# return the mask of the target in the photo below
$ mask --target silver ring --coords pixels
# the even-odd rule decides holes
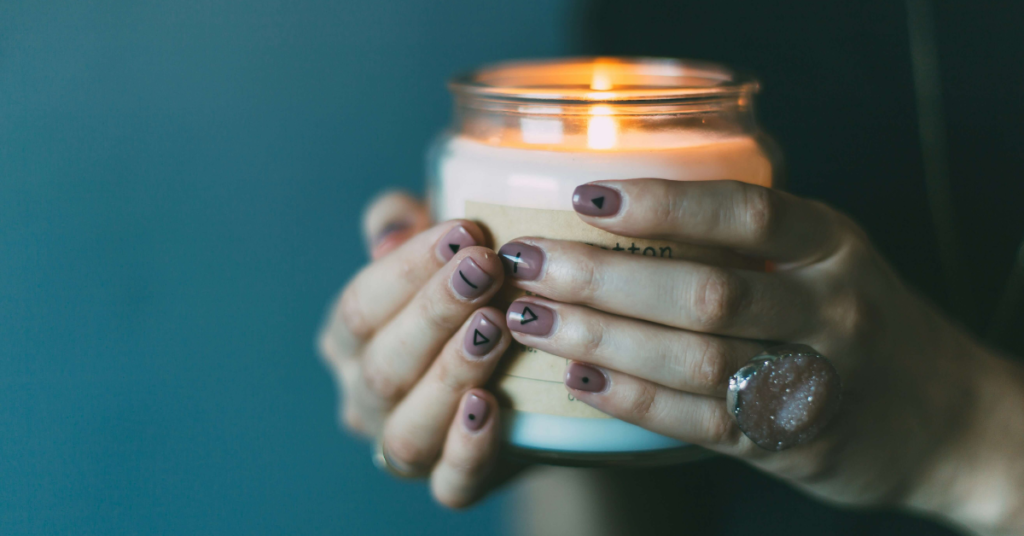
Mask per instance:
[[[375,467],[395,477],[402,479],[415,479],[421,477],[416,472],[400,468],[387,454],[382,438],[375,440],[372,456],[372,460]]]

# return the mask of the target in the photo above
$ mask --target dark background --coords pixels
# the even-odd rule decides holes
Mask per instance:
[[[592,53],[697,57],[713,59],[756,73],[765,87],[757,99],[759,121],[782,147],[786,157],[786,189],[800,195],[823,200],[853,216],[865,228],[876,245],[909,282],[977,333],[985,333],[1024,235],[1024,81],[1024,43],[1018,32],[1024,21],[1024,3],[987,0],[974,2],[865,0],[856,2],[803,0],[686,2],[670,0],[593,0],[585,10],[579,42]],[[941,94],[954,221],[959,235],[957,293],[964,298],[953,302],[943,280],[931,214],[928,208],[908,31],[908,4],[928,6],[937,54]],[[1018,350],[1024,349],[1020,340],[1004,341]]]
[[[430,2],[412,0],[144,2],[0,2],[0,532],[7,534],[315,534],[508,533],[503,494],[466,513],[452,514],[432,505],[423,486],[392,482],[370,467],[368,445],[345,436],[336,426],[334,385],[313,351],[313,336],[327,301],[366,259],[357,223],[363,204],[383,186],[421,189],[423,149],[450,113],[443,79],[455,72],[495,59],[580,53],[672,55],[717,60],[752,70],[764,81],[758,116],[787,153],[788,189],[838,206],[860,221],[897,269],[934,301],[948,307],[925,194],[903,2],[608,1]],[[964,303],[951,313],[977,333],[985,330],[1024,231],[1023,49],[1015,32],[1024,20],[1020,2],[934,2],[956,221],[960,232]],[[691,498],[721,518],[707,526],[738,533],[758,528],[721,519],[763,520],[812,532],[872,531],[876,523],[925,530],[924,524],[834,512],[723,460],[682,470],[694,489],[712,489]],[[737,516],[742,504],[759,504],[758,517]],[[766,490],[775,501],[790,501],[788,514],[764,501]],[[737,504],[712,502],[719,493]]]

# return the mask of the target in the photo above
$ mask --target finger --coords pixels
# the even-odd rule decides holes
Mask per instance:
[[[388,446],[389,456],[398,463],[416,472],[422,472],[434,465],[440,453],[450,423],[455,415],[462,397],[468,390],[485,385],[511,339],[502,312],[491,306],[477,311],[450,340],[421,379],[389,416],[384,429],[384,443]]]
[[[500,437],[499,418],[497,402],[491,394],[481,389],[474,389],[464,395],[456,417],[450,427],[441,458],[431,475],[431,491],[437,502],[452,508],[461,508],[469,505],[479,498],[486,489],[487,479],[497,458]]]
[[[662,259],[606,250],[580,243],[524,237],[503,246],[499,253],[513,282],[517,287],[557,301],[587,305],[614,314],[641,319],[687,330],[760,340],[797,340],[816,323],[811,292],[788,275],[729,269],[678,260]]]
[[[802,199],[781,191],[735,181],[676,181],[656,179],[637,179],[618,181],[602,181],[579,186],[574,193],[573,203],[576,210],[587,223],[620,235],[665,239],[680,242],[718,246],[783,263],[805,264],[825,257],[838,248],[851,229],[838,213],[822,204]]]
[[[338,422],[346,429],[358,435],[371,437],[374,427],[370,423],[367,417],[358,407],[353,395],[359,390],[353,383],[361,379],[358,360],[351,355],[337,352],[335,348],[329,344],[329,338],[321,336],[319,340],[321,357],[328,366],[338,388],[337,392],[338,400]]]
[[[429,227],[430,223],[429,213],[423,203],[403,192],[389,192],[380,196],[369,205],[363,217],[363,231],[373,259],[379,259],[406,241],[412,236]]]
[[[530,297],[517,300],[508,308],[508,324],[514,338],[525,345],[562,357],[616,370],[681,391],[725,398],[729,377],[752,357],[763,349],[763,345],[745,340],[701,334],[608,314],[589,308]],[[529,316],[537,316],[539,320],[522,324]],[[544,330],[547,317],[552,319],[550,330]],[[532,315],[523,315],[527,306],[532,310]]]
[[[739,456],[752,455],[758,448],[740,431],[722,399],[682,392],[619,372],[574,362],[567,367],[564,380],[566,388],[575,398],[611,416],[663,435],[708,448],[717,452]]]
[[[319,353],[332,374],[338,387],[338,413],[339,423],[355,434],[370,437],[374,437],[384,416],[374,409],[359,406],[357,393],[361,391],[358,383],[362,378],[359,361],[354,352],[355,341],[333,316],[328,321],[321,330],[318,340]]]
[[[375,435],[379,433],[388,407],[380,405],[373,395],[368,397],[357,355],[366,339],[406,304],[432,275],[461,249],[483,241],[483,234],[474,223],[462,219],[445,222],[419,234],[400,246],[395,252],[363,269],[347,286],[335,303],[320,333],[319,346],[322,356],[340,380],[342,404],[340,411],[341,418],[346,427],[360,434]]]
[[[420,377],[444,345],[475,310],[487,303],[503,283],[503,273],[500,262],[494,251],[480,247],[472,247],[460,251],[443,269],[437,272],[396,316],[373,336],[363,349],[362,362],[363,384],[384,408],[393,407]]]
[[[477,225],[466,220],[452,220],[437,225],[417,235],[397,248],[393,253],[369,265],[359,272],[346,287],[335,304],[323,334],[328,340],[323,344],[345,354],[365,340],[397,313],[433,275],[461,249],[484,243],[484,235]]]

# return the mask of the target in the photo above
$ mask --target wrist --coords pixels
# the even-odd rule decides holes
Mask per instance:
[[[939,517],[977,533],[988,534],[1024,534],[1024,367],[972,341],[961,341],[954,358],[962,364],[960,377],[950,379],[960,385],[950,390],[958,400],[952,400],[956,408],[952,413],[963,412],[957,417],[952,418],[949,433],[938,439],[935,454],[927,464],[909,494],[906,506]],[[947,404],[940,414],[946,415],[951,408]]]

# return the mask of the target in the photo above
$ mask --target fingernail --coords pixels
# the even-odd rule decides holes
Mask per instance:
[[[464,348],[467,353],[473,356],[480,357],[492,350],[498,343],[502,334],[501,329],[481,312],[477,312],[474,319],[470,324],[466,332],[464,339]]]
[[[374,248],[390,236],[394,234],[411,228],[413,222],[406,220],[402,220],[400,221],[390,222],[381,229],[372,240],[371,248]]]
[[[607,383],[605,375],[598,369],[594,367],[580,363],[574,362],[567,367],[564,381],[565,385],[573,389],[589,392],[598,392],[603,391]]]
[[[511,304],[507,313],[507,322],[510,329],[522,333],[538,336],[546,336],[552,331],[554,320],[554,312],[550,309],[532,302],[516,301]]]
[[[577,187],[574,191],[572,201],[574,209],[579,213],[590,216],[603,217],[615,215],[619,210],[621,203],[620,193],[610,188],[588,184]]]
[[[538,247],[519,242],[511,242],[501,247],[499,251],[499,256],[502,260],[506,274],[514,278],[522,280],[534,280],[539,278],[544,259],[544,252]]]
[[[472,236],[462,225],[458,225],[449,231],[438,243],[436,249],[438,255],[446,261],[451,260],[458,251],[464,248],[478,245]]]
[[[452,285],[456,292],[467,299],[472,299],[478,297],[488,290],[494,279],[478,266],[478,264],[470,257],[466,257],[461,261],[452,277]]]
[[[475,395],[471,394],[467,399],[464,405],[462,421],[464,426],[470,431],[476,431],[483,427],[486,423],[490,413],[490,408],[488,402],[484,399]]]

